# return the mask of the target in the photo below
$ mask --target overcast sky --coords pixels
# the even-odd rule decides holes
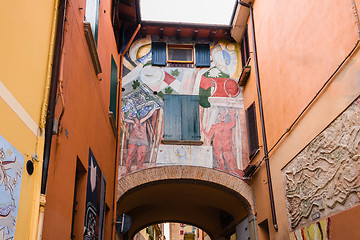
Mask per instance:
[[[146,21],[165,21],[176,22],[197,23],[214,24],[229,25],[236,0],[140,0],[141,19]]]

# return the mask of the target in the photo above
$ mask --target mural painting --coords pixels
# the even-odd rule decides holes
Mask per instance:
[[[103,239],[103,228],[105,213],[105,202],[106,182],[101,170],[90,148],[89,150],[88,176],[87,182],[86,203],[85,213],[84,234],[84,240]]]
[[[241,176],[243,167],[247,158],[246,135],[244,110],[241,89],[236,82],[240,72],[239,47],[236,43],[224,41],[210,43],[210,50],[211,66],[207,68],[169,67],[162,67],[152,66],[151,59],[151,37],[149,37],[136,40],[131,46],[124,65],[128,68],[123,79],[122,106],[121,113],[123,125],[122,131],[120,156],[119,177],[149,167],[169,165],[187,165],[214,168],[234,175]],[[204,143],[199,146],[191,145],[173,145],[161,143],[164,133],[164,104],[163,100],[165,94],[195,95],[199,96],[199,121],[201,140]]]
[[[332,213],[346,210],[359,204],[360,198],[360,97],[321,133],[314,139],[282,170],[286,199],[286,203],[289,225],[293,228],[306,224],[311,220],[311,216],[316,215],[323,217],[327,216]]]
[[[122,140],[123,146],[121,157],[121,162],[123,162],[126,168],[126,173],[129,173],[135,170],[139,170],[145,168],[144,163],[151,163],[153,158],[154,149],[157,145],[159,141],[159,136],[157,127],[158,125],[158,120],[159,110],[163,105],[162,99],[155,95],[153,93],[146,85],[137,85],[133,83],[132,84],[134,91],[122,98],[122,107],[121,112],[122,120],[126,129],[125,133]]]
[[[324,219],[314,223],[295,231],[290,233],[289,236],[290,240],[329,240],[330,238],[330,218],[326,218]]]
[[[19,201],[21,184],[22,174],[22,168],[24,161],[24,157],[8,142],[0,135],[0,202],[0,239],[6,239],[6,240],[14,238],[15,230]]]

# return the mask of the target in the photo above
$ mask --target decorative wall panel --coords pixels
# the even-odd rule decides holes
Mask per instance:
[[[310,221],[318,218],[327,216],[332,213],[350,208],[359,203],[360,195],[360,97],[320,134],[314,139],[282,170],[286,199],[286,204],[289,223],[291,228],[295,228],[300,225],[304,225]]]

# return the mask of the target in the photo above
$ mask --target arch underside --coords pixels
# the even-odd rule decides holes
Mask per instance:
[[[193,225],[202,229],[208,233],[212,239],[217,239],[226,236],[235,232],[236,225],[249,215],[253,213],[254,208],[251,193],[251,187],[246,183],[240,179],[224,172],[200,167],[184,166],[168,166],[147,169],[133,173],[118,180],[118,193],[117,212],[118,216],[124,213],[128,215],[132,218],[132,225],[126,237],[131,237],[143,228],[154,223],[169,222],[181,222]]]

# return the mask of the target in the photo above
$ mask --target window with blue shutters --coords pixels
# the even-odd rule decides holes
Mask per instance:
[[[210,48],[209,44],[195,44],[195,50],[196,62],[195,66],[198,67],[210,67]]]
[[[196,67],[210,67],[210,44],[195,44],[195,52],[193,44],[167,44],[164,42],[152,42],[152,65],[157,66],[179,67],[183,67],[194,68],[194,62]]]
[[[200,141],[199,114],[199,101],[198,96],[194,95],[164,95],[164,140],[177,141]]]
[[[166,66],[166,43],[164,42],[152,42],[152,65],[159,66]]]

